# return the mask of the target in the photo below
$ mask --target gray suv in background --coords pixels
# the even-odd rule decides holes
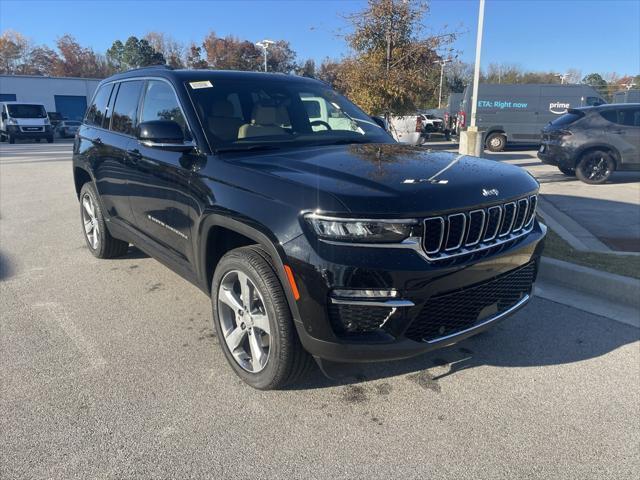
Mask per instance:
[[[591,107],[572,109],[542,129],[542,141],[537,156],[545,163],[557,166],[565,175],[575,175],[585,183],[598,184],[606,182],[615,170],[626,171],[640,171],[640,103],[630,103],[626,104],[613,104]]]

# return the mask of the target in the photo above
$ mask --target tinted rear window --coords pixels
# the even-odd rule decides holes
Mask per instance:
[[[107,107],[113,84],[101,86],[100,88],[94,97],[93,101],[86,114],[85,123],[96,126],[102,127]]]
[[[574,111],[572,113],[571,111],[562,115],[555,120],[551,122],[551,125],[556,126],[565,126],[573,123],[583,117],[584,115],[583,113]]]
[[[137,110],[143,81],[127,81],[120,84],[112,114],[111,125],[111,130],[129,135],[133,135],[136,124]]]
[[[640,126],[640,109],[623,108],[625,109],[611,109],[600,112],[600,115],[608,121],[614,123],[621,125],[630,126]]]
[[[8,103],[7,108],[10,116],[14,118],[47,118],[45,108],[41,105],[9,104]]]

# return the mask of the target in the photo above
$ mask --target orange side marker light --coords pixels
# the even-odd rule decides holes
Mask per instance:
[[[285,272],[287,276],[288,281],[291,287],[293,295],[296,301],[299,300],[300,296],[299,290],[298,290],[293,273],[291,269],[288,265],[284,265]]]

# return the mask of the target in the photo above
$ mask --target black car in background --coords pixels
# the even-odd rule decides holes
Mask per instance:
[[[591,107],[572,109],[545,127],[542,132],[542,138],[538,156],[544,163],[555,165],[566,175],[575,175],[585,183],[598,184],[606,182],[615,170],[623,171],[640,170],[640,103],[631,104],[613,104]]]
[[[73,170],[83,232],[89,251],[99,259],[125,255],[130,242],[165,264],[211,296],[214,328],[229,364],[244,381],[259,389],[277,388],[297,380],[312,363],[381,361],[404,358],[451,344],[488,328],[525,305],[531,296],[546,229],[535,217],[539,183],[521,167],[397,144],[375,121],[324,83],[302,77],[259,73],[145,68],[117,75],[100,83],[74,143]],[[331,114],[324,120],[314,119],[304,103],[311,99]]]

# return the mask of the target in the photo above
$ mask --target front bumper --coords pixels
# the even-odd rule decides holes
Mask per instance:
[[[50,138],[53,136],[53,132],[50,126],[45,126],[43,131],[27,131],[23,130],[20,126],[12,125],[7,126],[7,134],[11,135],[17,139],[37,139]]]
[[[529,301],[546,230],[543,225],[536,223],[532,231],[516,243],[498,253],[478,259],[461,259],[440,264],[429,262],[414,251],[406,250],[350,247],[323,244],[305,245],[307,239],[304,235],[285,245],[289,263],[295,272],[301,297],[297,303],[296,324],[302,344],[311,354],[321,359],[339,362],[365,362],[403,359],[452,344],[489,328],[521,308]],[[530,283],[519,291],[504,308],[483,308],[474,321],[460,324],[460,328],[448,328],[425,337],[417,336],[415,327],[418,321],[425,323],[424,314],[439,300],[445,307],[443,315],[448,316],[446,305],[447,295],[469,291],[502,278],[530,264],[534,270]],[[414,305],[396,309],[381,331],[351,334],[337,327],[332,292],[336,289],[394,289],[398,294],[397,298]],[[363,318],[356,312],[352,318]],[[455,317],[453,309],[450,317]]]

